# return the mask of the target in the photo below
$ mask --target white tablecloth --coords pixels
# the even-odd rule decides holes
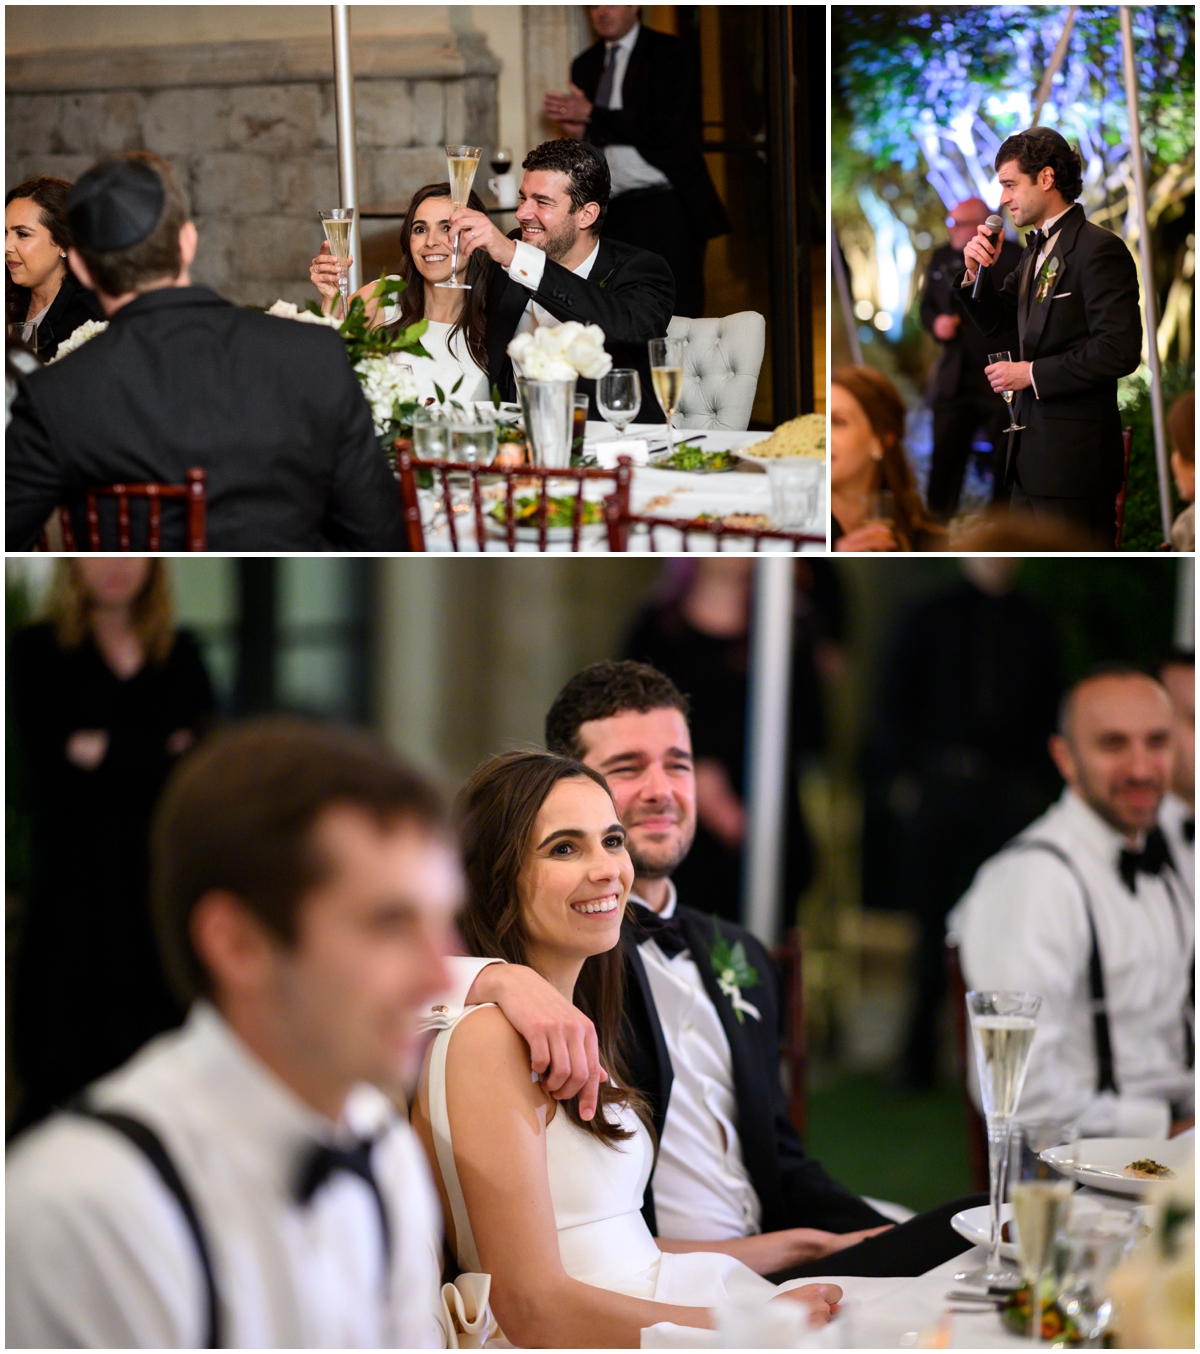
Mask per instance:
[[[695,474],[644,466],[635,468],[631,489],[631,507],[634,513],[691,520],[702,514],[770,514],[771,504],[767,476],[755,467],[719,474]],[[707,451],[732,449],[768,437],[767,433],[726,432],[715,430],[693,430],[677,433],[677,442],[704,435],[701,447]],[[440,512],[434,517],[434,495],[421,490],[426,546],[431,553],[451,550],[448,528]],[[607,539],[603,525],[584,528],[579,553],[607,553]],[[456,518],[460,550],[478,551],[471,513],[465,512]],[[585,437],[585,451],[617,435],[607,423],[588,422]],[[659,552],[670,553],[682,548],[681,534],[672,529],[655,530],[655,546]],[[646,436],[656,444],[667,440],[664,425],[632,425],[627,429],[627,436]],[[585,484],[585,498],[598,501],[612,492],[612,482],[600,480]],[[716,539],[702,532],[690,535],[687,548],[696,552],[713,551]],[[645,553],[651,548],[647,532],[633,532],[629,544],[630,553]],[[789,552],[791,542],[764,539],[759,548],[764,552]],[[551,553],[570,553],[569,532],[554,533],[568,538],[550,540]],[[727,540],[723,544],[727,551],[751,549],[750,539]],[[488,552],[506,552],[507,546],[502,537],[487,542]],[[537,552],[536,541],[517,542],[520,553]],[[800,546],[805,553],[825,553],[824,545],[816,543]],[[564,482],[561,487],[550,486],[554,497],[575,490]],[[824,530],[825,507],[822,501],[820,525],[813,528],[813,535]],[[493,505],[485,498],[485,511]]]

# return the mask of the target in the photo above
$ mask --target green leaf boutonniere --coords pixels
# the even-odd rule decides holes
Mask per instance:
[[[755,985],[758,980],[757,970],[748,962],[743,942],[739,941],[731,947],[721,934],[714,917],[714,942],[711,950],[710,959],[719,989],[729,1000],[739,1023],[744,1023],[744,1012],[761,1021],[761,1015],[757,1008],[742,997],[741,989]]]
[[[1051,255],[1043,264],[1038,276],[1037,288],[1035,296],[1035,303],[1039,304],[1046,300],[1053,289],[1056,279],[1060,261],[1058,255]]]

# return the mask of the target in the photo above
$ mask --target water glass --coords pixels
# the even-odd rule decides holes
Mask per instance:
[[[419,459],[428,460],[444,460],[449,458],[450,444],[449,439],[450,423],[441,413],[427,409],[418,409],[413,416],[413,455]]]
[[[820,496],[825,474],[824,460],[808,459],[787,459],[768,464],[766,468],[772,503],[771,518],[775,526],[787,529],[804,528],[814,524],[819,512]]]
[[[1112,1306],[1108,1288],[1109,1277],[1131,1246],[1135,1229],[1134,1215],[1104,1210],[1072,1219],[1060,1240],[1059,1250],[1060,1272],[1060,1290],[1059,1301],[1065,1316],[1075,1325],[1084,1347],[1100,1347],[1112,1318]]]
[[[497,436],[495,422],[480,411],[476,411],[475,416],[466,422],[451,422],[449,429],[449,459],[458,462],[482,465],[491,465],[495,458],[497,447]],[[450,475],[452,499],[456,506],[470,500],[470,476]]]
[[[597,387],[597,405],[602,416],[622,436],[628,424],[634,420],[639,412],[642,398],[639,373],[634,369],[612,369],[598,380]]]

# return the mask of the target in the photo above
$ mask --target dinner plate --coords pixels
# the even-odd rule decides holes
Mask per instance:
[[[951,1226],[960,1236],[978,1246],[986,1248],[990,1246],[991,1231],[989,1206],[984,1205],[960,1211],[951,1218]],[[1015,1242],[1001,1241],[1000,1253],[1003,1258],[1019,1263],[1019,1252]],[[1012,1221],[1012,1203],[1004,1203],[1001,1209],[1001,1224]]]
[[[731,463],[718,468],[701,467],[691,470],[686,470],[681,467],[665,464],[675,453],[668,448],[658,452],[652,452],[650,456],[650,465],[656,468],[665,469],[687,474],[721,474],[739,470],[736,460]]]
[[[581,524],[580,533],[580,545],[597,542],[605,535],[606,523]],[[572,541],[573,527],[569,526],[547,526],[546,537],[548,544],[568,544]],[[502,540],[507,539],[507,527],[486,512],[484,516],[485,531],[490,538]],[[540,538],[538,527],[520,524],[515,527],[515,538],[518,543],[538,544]]]
[[[1040,1156],[1064,1175],[1073,1175],[1078,1183],[1135,1198],[1148,1198],[1157,1181],[1125,1176],[1124,1169],[1133,1161],[1150,1158],[1180,1174],[1193,1163],[1194,1139],[1149,1139],[1113,1138],[1109,1139],[1082,1139],[1074,1144],[1066,1144],[1043,1151]]]
[[[826,463],[825,457],[768,457],[756,456],[750,448],[744,449],[735,449],[735,453],[739,458],[764,470],[769,466],[795,462],[810,462],[824,467]]]

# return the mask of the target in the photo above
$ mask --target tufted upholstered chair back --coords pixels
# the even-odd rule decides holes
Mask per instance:
[[[682,428],[710,428],[741,431],[748,427],[765,346],[766,321],[760,313],[749,311],[718,318],[690,318],[674,316],[669,323],[668,337],[687,339],[682,396],[677,422]]]

